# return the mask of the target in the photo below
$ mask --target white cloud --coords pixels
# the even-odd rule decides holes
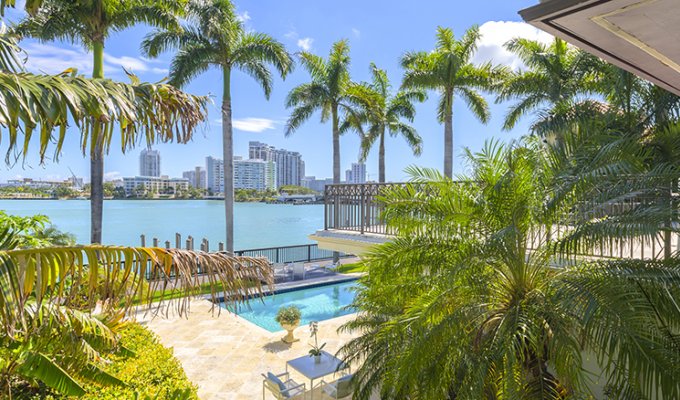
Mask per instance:
[[[305,51],[309,51],[312,47],[312,42],[313,44],[314,39],[309,37],[304,37],[306,38],[301,38],[297,40],[297,46],[301,48],[301,49]]]
[[[22,45],[27,55],[27,62],[26,67],[29,71],[41,73],[54,74],[60,73],[69,68],[77,68],[79,73],[85,75],[90,75],[93,66],[92,55],[79,48],[73,47],[60,47],[48,44],[34,42]],[[105,74],[109,74],[118,75],[123,73],[122,67],[136,73],[147,72],[161,75],[169,73],[167,69],[158,67],[153,65],[163,62],[158,60],[151,60],[139,57],[122,56],[118,57],[105,53],[104,56],[104,70]]]
[[[506,50],[503,46],[505,43],[514,38],[520,37],[547,43],[554,39],[552,36],[528,24],[522,22],[506,21],[488,21],[480,26],[480,32],[482,36],[478,44],[478,49],[473,58],[473,63],[481,63],[488,62],[505,65],[515,70],[524,68],[524,66],[521,60],[515,55]]]
[[[356,28],[352,28],[352,32],[353,34],[356,38],[360,38],[361,34],[361,32],[360,30]]]
[[[250,16],[248,11],[243,11],[245,12],[239,13],[237,15],[237,19],[240,21],[245,23],[246,22],[250,20],[251,20],[251,16]]]
[[[262,118],[244,118],[242,119],[234,119],[232,123],[234,128],[242,131],[251,132],[262,132],[266,130],[271,130],[275,128],[276,121],[268,119]]]
[[[122,175],[121,172],[117,171],[109,171],[111,172],[106,172],[104,175],[104,181],[110,181],[122,179]]]
[[[290,39],[296,39],[298,36],[297,32],[295,30],[291,30],[283,35],[285,38]]]

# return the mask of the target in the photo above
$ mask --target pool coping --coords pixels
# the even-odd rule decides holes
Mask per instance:
[[[355,281],[359,280],[364,274],[340,274],[334,276],[317,278],[305,281],[305,280],[289,282],[279,285],[275,285],[273,289],[268,288],[262,291],[262,297],[291,292],[299,290],[314,288]],[[204,296],[204,299],[211,303],[211,305],[219,307],[226,312],[251,326],[268,334],[273,335],[286,330],[270,331],[243,317],[225,307],[221,307],[219,303],[224,302],[224,295],[221,295],[215,303],[210,296]],[[316,322],[322,323],[355,314],[355,312],[323,320]],[[261,296],[249,296],[252,298]],[[301,328],[299,325],[296,329]]]
[[[269,296],[298,290],[318,287],[347,282],[359,280],[363,275],[361,274],[339,274],[334,276],[317,278],[307,280],[303,280],[290,282],[286,282],[281,284],[275,284],[273,288],[268,286],[262,290],[262,296]],[[224,301],[224,292],[222,291],[220,296],[216,298],[216,302],[213,302],[211,295],[202,295],[203,299],[210,301],[212,303],[216,304]],[[249,299],[261,296],[258,295],[250,295]]]

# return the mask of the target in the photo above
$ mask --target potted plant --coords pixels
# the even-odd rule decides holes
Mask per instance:
[[[321,360],[322,350],[325,347],[326,343],[324,343],[319,346],[318,343],[317,333],[318,333],[318,321],[312,321],[309,325],[311,335],[309,336],[314,338],[314,343],[311,350],[309,351],[310,357],[314,357],[315,363],[320,363]]]
[[[286,343],[292,343],[299,340],[294,337],[293,333],[294,329],[298,326],[301,318],[301,314],[300,310],[297,306],[291,305],[292,306],[282,307],[278,310],[275,320],[287,331],[287,335],[281,339]]]

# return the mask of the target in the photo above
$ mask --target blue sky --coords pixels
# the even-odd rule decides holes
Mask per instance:
[[[513,37],[520,36],[547,41],[550,36],[520,22],[517,11],[537,3],[529,0],[484,0],[473,2],[442,0],[419,2],[408,0],[346,0],[341,3],[315,0],[240,0],[235,3],[248,29],[267,33],[284,43],[291,53],[304,49],[325,56],[334,41],[344,38],[350,40],[352,64],[351,68],[352,80],[369,80],[369,62],[387,70],[395,90],[399,85],[402,73],[397,62],[405,51],[433,49],[436,26],[451,27],[458,37],[472,24],[480,25],[483,36],[475,62],[490,61],[521,69],[521,63],[502,48],[502,44]],[[284,124],[289,112],[284,106],[285,96],[291,88],[309,79],[305,70],[297,68],[284,82],[277,77],[270,101],[266,101],[261,90],[248,76],[237,72],[232,79],[235,138],[235,155],[247,156],[248,141],[255,140],[302,153],[306,166],[306,174],[321,177],[332,177],[331,125],[320,124],[318,114],[290,137],[284,138]],[[221,76],[217,70],[211,70],[196,79],[184,89],[195,94],[214,96],[208,122],[189,144],[162,144],[155,146],[162,153],[162,173],[172,176],[181,176],[181,172],[203,164],[207,155],[221,157],[221,128],[218,122],[221,91]],[[397,181],[405,179],[404,168],[410,165],[441,168],[443,163],[443,127],[436,120],[436,93],[431,93],[429,101],[419,106],[415,125],[424,140],[424,152],[419,158],[414,157],[400,138],[387,139],[387,180]],[[140,41],[150,29],[144,25],[111,35],[106,44],[105,71],[108,78],[124,80],[123,66],[132,70],[145,81],[159,81],[166,75],[172,53],[153,60],[144,59],[139,50]],[[494,105],[492,96],[486,96],[491,106],[492,119],[486,126],[473,118],[462,101],[456,102],[454,108],[455,173],[465,170],[461,158],[463,146],[478,150],[487,139],[495,137],[508,141],[526,134],[529,117],[523,120],[512,132],[501,131],[502,120],[509,104]],[[20,177],[63,179],[70,175],[69,167],[79,176],[89,177],[89,162],[78,149],[79,132],[73,128],[58,164],[49,160],[42,167],[35,155],[13,166],[0,168],[0,181]],[[21,43],[28,55],[28,68],[34,72],[57,73],[69,67],[77,67],[80,73],[91,75],[91,56],[81,47],[67,43],[26,41]],[[139,147],[123,155],[115,144],[105,162],[106,178],[137,175]],[[341,138],[341,158],[343,171],[356,161],[359,151],[359,137],[349,132]],[[366,163],[370,179],[377,179],[377,155],[373,152]],[[16,21],[24,13],[11,10],[6,21]],[[6,140],[0,143],[0,152],[6,152]]]

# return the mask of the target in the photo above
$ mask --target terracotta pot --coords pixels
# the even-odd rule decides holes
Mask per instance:
[[[293,324],[281,323],[281,326],[287,331],[287,335],[282,338],[282,340],[286,343],[292,343],[300,340],[295,338],[293,332],[299,325],[299,321],[295,321]]]

